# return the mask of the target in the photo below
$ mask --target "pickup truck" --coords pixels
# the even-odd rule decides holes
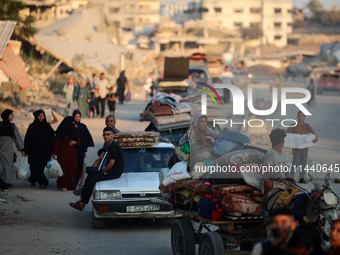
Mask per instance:
[[[157,84],[157,92],[162,92],[170,94],[172,93],[177,94],[183,96],[187,96],[188,94],[189,83],[188,83],[187,79],[179,78],[181,79],[158,79]]]
[[[189,83],[188,81],[189,59],[185,58],[174,58],[166,57],[164,64],[164,73],[163,78],[157,79],[157,92],[162,92],[170,94],[172,93],[184,96],[188,94]]]
[[[162,197],[159,188],[159,171],[163,168],[167,168],[167,161],[173,154],[175,149],[173,145],[169,143],[159,142],[152,146],[138,147],[123,147],[125,160],[124,167],[124,171],[122,175],[119,179],[108,180],[99,182],[95,185],[92,203],[93,207],[92,214],[92,227],[96,229],[100,229],[104,227],[105,219],[134,218],[147,218],[151,219],[160,218],[172,218],[176,215],[171,204]]]

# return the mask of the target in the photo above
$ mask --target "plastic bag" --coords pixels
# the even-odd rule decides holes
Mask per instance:
[[[186,154],[190,154],[190,145],[189,141],[185,141],[184,144],[183,142],[180,148],[181,151]]]
[[[43,107],[42,110],[43,110],[45,114],[46,120],[48,122],[52,121],[53,117],[52,119],[52,111],[51,107]]]
[[[169,172],[169,168],[162,168],[161,170],[160,168],[159,175],[159,179],[160,183],[163,183],[164,179],[168,173]]]
[[[124,99],[125,102],[129,102],[131,99],[131,93],[132,92],[128,91],[125,96]]]
[[[56,178],[63,176],[63,172],[61,167],[57,160],[53,158],[52,159],[48,161],[46,166],[44,170],[44,173],[47,179],[51,179]]]
[[[184,162],[178,162],[172,167],[164,179],[163,184],[165,186],[169,185],[176,182],[177,181],[186,179],[191,178],[190,174],[187,172],[187,168],[188,164]]]
[[[16,176],[17,180],[24,181],[24,180],[28,180],[30,178],[31,174],[30,170],[30,166],[28,162],[28,157],[23,157],[22,160],[22,162],[16,164],[15,166]]]

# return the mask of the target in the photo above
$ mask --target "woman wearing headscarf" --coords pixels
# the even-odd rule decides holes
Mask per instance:
[[[76,88],[75,97],[75,102],[79,103],[78,104],[78,108],[81,113],[82,116],[86,116],[86,113],[88,108],[88,104],[90,101],[90,92],[89,87],[87,87],[85,79],[82,78],[81,81],[80,86]]]
[[[69,79],[68,83],[65,84],[63,88],[63,92],[65,93],[65,100],[68,107],[69,108],[70,108],[72,103],[73,103],[73,93],[75,89],[74,80],[73,82],[73,77],[69,77]]]
[[[45,113],[40,109],[34,112],[33,111],[34,121],[29,126],[26,133],[24,143],[25,147],[24,148],[25,155],[29,156],[28,157],[28,162],[30,165],[31,176],[28,181],[31,183],[31,187],[35,187],[37,182],[42,189],[47,189],[48,181],[44,174],[44,169],[48,161],[51,157],[55,138],[54,131],[48,122],[47,124]]]
[[[14,161],[14,152],[13,141],[18,151],[22,151],[24,147],[24,144],[20,136],[17,128],[15,124],[10,122],[14,120],[14,114],[12,110],[6,108],[1,114],[1,118],[4,120],[0,122],[0,188],[4,191],[8,191],[9,184],[16,180],[13,161]]]
[[[77,185],[80,179],[82,172],[84,162],[84,158],[86,157],[87,148],[90,147],[94,147],[94,143],[91,135],[86,125],[82,123],[81,122],[81,116],[82,116],[81,112],[77,109],[73,112],[73,116],[75,120],[75,126],[77,130],[80,137],[80,146],[77,147],[77,161],[78,159],[77,168],[77,172],[75,182],[76,186]]]
[[[61,167],[63,172],[63,176],[57,179],[57,187],[62,189],[62,191],[75,190],[75,181],[77,169],[77,147],[80,146],[80,140],[79,136],[75,127],[75,121],[73,117],[67,116],[60,124],[56,131],[56,138],[53,150],[53,154],[57,156],[57,159]]]
[[[196,112],[194,116],[193,122],[186,133],[180,140],[179,144],[181,145],[187,141],[189,142],[191,152],[204,148],[212,146],[212,145],[214,141],[213,139],[215,139],[220,135],[217,131],[213,131],[211,128],[207,127],[207,116],[203,115],[199,114],[201,113]]]

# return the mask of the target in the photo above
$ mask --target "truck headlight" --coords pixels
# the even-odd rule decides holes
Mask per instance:
[[[97,200],[108,200],[121,199],[121,192],[119,190],[107,191],[100,191],[96,190],[94,193],[94,199]]]

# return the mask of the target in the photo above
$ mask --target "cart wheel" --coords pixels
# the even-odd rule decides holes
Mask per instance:
[[[194,255],[195,253],[195,243],[194,232],[191,224],[190,221],[183,219],[179,219],[175,220],[172,226],[171,235],[171,241],[173,253],[175,255]]]
[[[92,228],[95,229],[102,229],[104,226],[104,219],[100,218],[96,218],[94,215],[94,213],[92,210]]]
[[[224,255],[225,253],[224,244],[220,235],[216,232],[205,232],[200,239],[199,248],[199,255]]]

